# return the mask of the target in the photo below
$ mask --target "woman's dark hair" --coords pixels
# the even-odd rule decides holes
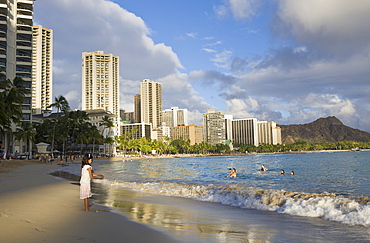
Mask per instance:
[[[89,159],[93,159],[93,156],[90,154],[85,154],[82,159],[82,163],[81,167],[83,167],[85,165],[89,165],[88,161]]]

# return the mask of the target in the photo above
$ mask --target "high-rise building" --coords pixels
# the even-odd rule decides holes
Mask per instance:
[[[171,127],[171,139],[173,140],[177,139],[181,139],[185,141],[189,140],[190,141],[190,145],[198,144],[202,142],[203,140],[203,127],[199,125],[191,124],[190,124],[186,126],[181,126]]]
[[[247,119],[237,119],[232,121],[232,139],[234,144],[244,144],[258,146],[258,132],[257,119],[255,118],[251,118]]]
[[[120,114],[119,107],[119,58],[111,54],[106,54],[102,51],[95,51],[91,52],[82,52],[82,110],[89,110],[102,109],[115,115],[113,119],[114,127],[112,130],[114,136],[119,134]]]
[[[1,0],[0,3],[0,72],[5,74],[6,78],[12,80],[16,77],[21,77],[25,82],[25,87],[31,91],[32,84],[32,56],[33,10],[34,0]],[[32,92],[25,97],[22,107],[22,117],[23,121],[30,121],[31,117],[32,97]]]
[[[26,94],[21,108],[22,110],[22,122],[31,122],[32,116],[32,50],[33,14],[34,0],[0,0],[0,73],[4,74],[7,79],[12,80],[17,77],[24,79],[24,87],[30,91],[29,94]],[[30,141],[16,140],[11,136],[4,140],[4,147],[6,147],[9,153],[32,153],[32,144]],[[12,129],[14,132],[16,128],[16,124],[12,124]]]
[[[217,112],[213,109],[209,109],[204,115],[203,113],[203,141],[211,144],[212,145],[221,144],[225,144],[226,138],[225,124],[224,113],[222,112]]]
[[[141,121],[141,96],[142,95],[138,94],[134,96],[134,123],[140,123]]]
[[[152,124],[152,129],[157,129],[161,125],[162,105],[162,84],[152,81],[148,79],[144,79],[140,85],[140,89],[141,93],[140,92],[141,100],[140,98],[141,108],[141,122],[149,124]]]
[[[281,138],[281,131],[280,127],[277,126],[276,122],[258,121],[258,134],[259,144],[271,144],[275,145],[280,144],[282,143]]]
[[[32,73],[32,109],[34,109],[36,114],[40,114],[41,112],[51,108],[47,108],[53,103],[52,96],[52,85],[53,80],[52,76],[53,64],[53,31],[45,28],[39,25],[40,26],[33,26],[33,33],[32,66],[33,64]]]
[[[126,136],[127,139],[138,139],[142,137],[151,138],[151,133],[152,127],[151,129],[151,124],[139,123],[135,123],[133,124],[122,124],[121,126],[121,130],[120,135]]]
[[[188,125],[188,110],[186,109],[180,109],[177,107],[171,107],[171,109],[165,109],[162,113],[162,123],[164,122],[167,126],[172,127],[180,126],[184,126]]]

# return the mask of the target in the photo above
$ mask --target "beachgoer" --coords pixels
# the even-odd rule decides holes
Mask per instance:
[[[231,178],[236,178],[236,169],[234,168],[230,168],[228,169],[229,173],[229,174],[225,176]]]
[[[290,175],[294,175],[294,171],[292,171],[291,170]]]
[[[91,179],[104,179],[104,176],[100,174],[93,174],[94,170],[93,172],[91,165],[93,161],[93,156],[90,154],[85,154],[83,158],[82,159],[82,164],[80,184],[80,199],[84,199],[84,203],[85,211],[89,211],[90,196],[91,197],[92,196],[91,189]]]
[[[285,173],[285,171],[283,170],[281,170],[281,175],[284,175]]]
[[[264,172],[268,170],[264,165],[263,163],[261,166],[261,171]]]

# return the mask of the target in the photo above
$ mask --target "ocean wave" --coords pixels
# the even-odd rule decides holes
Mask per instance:
[[[189,198],[204,201],[219,203],[226,205],[248,209],[265,210],[273,211],[280,213],[309,217],[318,217],[327,220],[335,221],[352,226],[356,225],[370,227],[370,197],[365,197],[349,198],[336,195],[332,193],[315,193],[287,192],[287,191],[237,185],[216,185],[212,184],[204,185],[197,185],[181,184],[165,182],[150,182],[146,183],[132,182],[120,182],[116,181],[112,182],[105,180],[105,182],[113,186],[125,187],[137,191],[153,194]]]

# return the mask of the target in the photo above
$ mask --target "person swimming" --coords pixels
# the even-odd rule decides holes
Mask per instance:
[[[283,175],[285,175],[285,171],[283,170],[281,170],[280,174]]]
[[[264,165],[263,163],[261,166],[261,171],[264,172],[268,170]]]
[[[294,171],[292,171],[291,170],[290,175],[294,175]]]
[[[225,176],[231,178],[236,178],[236,169],[234,168],[230,168],[228,169],[229,173],[229,174]]]

